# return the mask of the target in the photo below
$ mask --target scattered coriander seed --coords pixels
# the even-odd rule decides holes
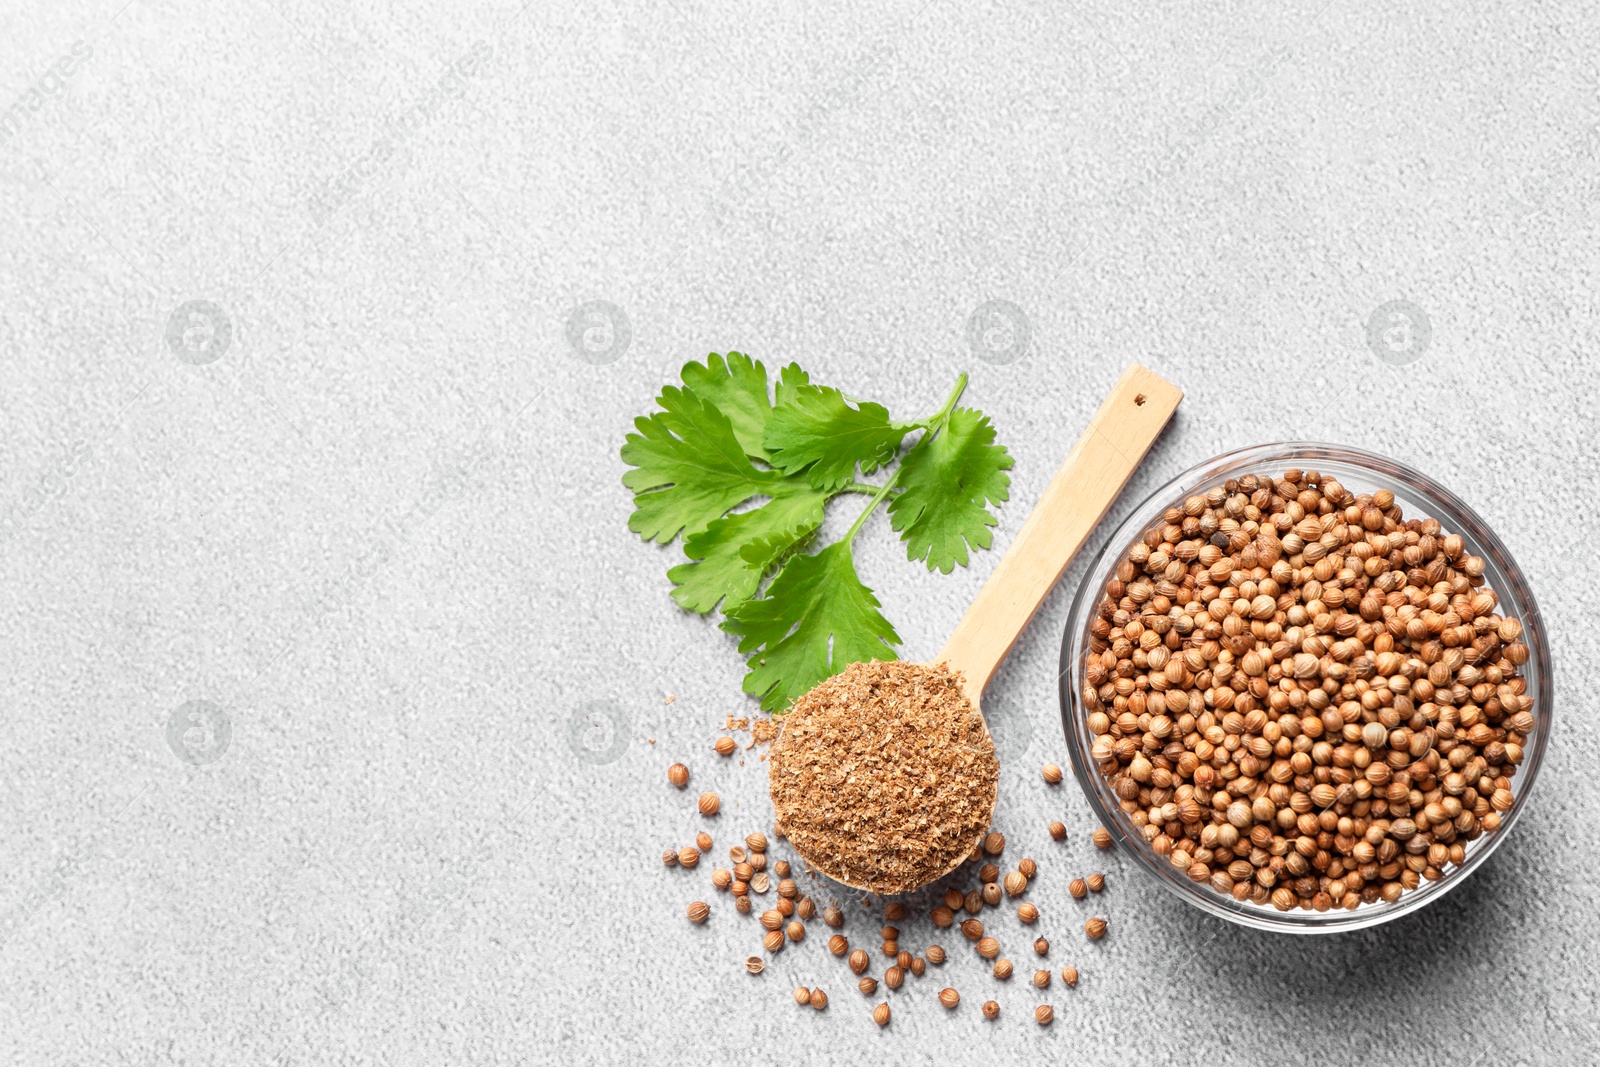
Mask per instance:
[[[882,942],[880,947],[882,952],[886,957],[893,958],[897,957],[900,951],[898,942],[893,940],[887,940]]]
[[[1019,870],[1007,874],[1003,883],[1006,894],[1010,897],[1014,898],[1025,892],[1028,886],[1028,877]]]
[[[807,987],[801,986],[795,989],[793,993],[793,998],[796,1004],[800,1006],[805,1006],[809,1005],[811,997],[811,992]]]
[[[776,910],[766,910],[761,915],[759,919],[762,926],[767,930],[778,930],[784,925],[784,918],[782,913]]]
[[[985,853],[991,856],[998,856],[1003,852],[1005,845],[1005,836],[998,832],[991,832],[982,839],[982,848]]]
[[[714,745],[714,749],[717,754],[724,757],[731,756],[736,749],[736,744],[733,738],[724,736],[717,739]]]
[[[1059,784],[1063,779],[1063,773],[1061,767],[1053,763],[1046,763],[1042,769],[1042,776],[1045,782],[1052,785]]]
[[[1008,980],[1012,977],[1014,969],[1012,962],[1008,959],[996,959],[993,966],[993,977],[1002,981]]]
[[[1017,916],[1020,922],[1030,925],[1036,922],[1039,917],[1039,912],[1036,906],[1031,903],[1024,903],[1017,908]]]
[[[785,932],[789,941],[798,943],[803,940],[805,936],[805,928],[804,924],[796,920],[788,923],[785,928]]]
[[[892,990],[897,990],[902,986],[904,979],[904,970],[897,965],[892,965],[885,970],[884,979],[884,983]]]
[[[909,962],[909,969],[914,976],[920,978],[925,974],[927,963],[921,956],[916,957],[912,957]]]
[[[787,898],[779,898],[775,903],[775,908],[787,919],[793,916],[795,912],[795,905],[793,901]]]
[[[1098,940],[1104,936],[1107,931],[1107,922],[1104,918],[1095,917],[1089,919],[1085,925],[1085,931],[1088,937],[1092,940]]]
[[[735,905],[737,911],[744,914],[748,914],[752,908],[752,903],[748,895],[744,894],[740,894],[735,897]]]
[[[863,995],[870,996],[876,992],[878,985],[877,980],[870,976],[862,976],[858,982],[857,988]]]
[[[1099,873],[1094,873],[1089,875],[1086,881],[1086,885],[1089,891],[1099,893],[1104,889],[1105,883],[1104,875]]]
[[[900,934],[899,928],[891,924],[886,924],[880,928],[880,939],[886,941],[897,940]]]
[[[1078,982],[1079,978],[1077,969],[1069,966],[1063,969],[1061,973],[1062,981],[1069,987],[1075,988]]]
[[[743,863],[747,857],[747,853],[744,847],[739,845],[735,845],[729,849],[729,857],[730,861],[736,864]]]
[[[713,792],[707,792],[701,794],[698,800],[698,809],[701,815],[710,817],[717,814],[720,807],[720,800],[717,794]]]
[[[1037,1023],[1041,1026],[1048,1026],[1053,1020],[1053,1008],[1049,1005],[1041,1005],[1036,1008],[1034,1015]]]
[[[688,768],[681,763],[674,763],[668,769],[668,781],[675,787],[681,789],[687,785],[690,775]]]
[[[984,935],[984,924],[978,919],[967,919],[960,924],[961,931],[968,940],[979,941]]]
[[[722,890],[728,890],[734,881],[731,872],[723,868],[718,868],[712,872],[712,882],[715,888]]]
[[[932,909],[930,916],[935,926],[942,929],[951,926],[954,921],[954,912],[948,907],[941,905]]]
[[[960,995],[954,988],[946,987],[938,992],[938,999],[942,1006],[948,1009],[953,1009],[957,1007],[960,1001]]]
[[[913,970],[912,965],[913,958],[910,952],[902,949],[897,952],[895,956],[896,964],[904,970]]]
[[[963,906],[964,896],[960,890],[954,888],[950,888],[946,890],[944,897],[944,904],[946,908],[952,911],[960,910]]]
[[[991,1020],[998,1018],[1000,1011],[1000,1006],[995,1000],[989,1000],[984,1003],[982,1007],[982,1013],[985,1018]]]
[[[828,999],[826,993],[820,988],[812,988],[810,998],[810,1006],[819,1011],[825,1011],[828,1005]]]
[[[874,1021],[879,1027],[883,1027],[889,1024],[891,1017],[891,1011],[888,1003],[881,1003],[873,1009],[872,1016]]]
[[[1100,849],[1110,849],[1114,843],[1110,832],[1103,827],[1097,827],[1092,834],[1092,840],[1095,846]]]
[[[679,850],[678,857],[678,864],[687,869],[691,869],[697,866],[700,858],[700,853],[698,849],[689,845]]]
[[[1031,881],[1037,875],[1037,863],[1030,858],[1025,857],[1019,862],[1018,871],[1027,879]]]
[[[941,965],[946,961],[947,957],[945,950],[939,945],[935,944],[928,947],[925,953],[926,958],[928,962],[937,965]]]
[[[667,867],[676,867],[679,859],[677,851],[671,849],[663,850],[662,857],[662,862]]]
[[[1002,887],[997,883],[992,881],[987,883],[982,887],[981,894],[984,903],[990,907],[997,906],[1002,898]]]
[[[753,869],[758,872],[763,871],[767,868],[768,860],[767,856],[764,852],[758,851],[748,854],[747,861]]]
[[[837,906],[831,905],[824,909],[823,913],[823,920],[825,924],[831,928],[837,929],[843,927],[844,919],[842,911]]]
[[[966,895],[963,902],[963,908],[970,914],[975,915],[980,914],[984,906],[984,903],[981,892],[975,889],[969,891]]]
[[[733,873],[736,879],[741,881],[748,882],[754,877],[754,871],[750,864],[746,862],[741,861],[736,863],[733,869]]]
[[[1032,984],[1037,988],[1046,988],[1050,985],[1051,975],[1050,971],[1041,969],[1036,971],[1032,980]]]
[[[906,906],[901,902],[896,901],[888,904],[885,909],[885,917],[888,921],[893,922],[899,921],[905,918],[907,913]]]
[[[985,959],[993,959],[998,955],[1000,948],[998,941],[992,937],[984,937],[977,944],[976,949],[978,954]]]
[[[1000,869],[995,863],[985,863],[980,867],[978,877],[980,882],[984,883],[997,882],[1000,877]]]
[[[785,944],[785,936],[781,930],[768,931],[764,936],[763,943],[764,948],[770,953],[776,953],[782,950]]]
[[[1047,956],[1049,949],[1049,941],[1043,937],[1039,937],[1033,944],[1033,948],[1036,954],[1040,956]]]
[[[698,924],[706,923],[710,913],[710,907],[705,902],[695,901],[687,907],[687,916],[691,922]]]
[[[808,921],[815,917],[816,911],[815,903],[808,897],[801,897],[796,906],[796,912],[801,919]]]
[[[745,962],[745,968],[747,972],[753,975],[759,975],[765,970],[765,962],[759,956],[749,956]]]
[[[758,832],[754,832],[746,836],[745,841],[746,845],[751,852],[764,853],[768,850],[768,842],[766,836]]]
[[[1050,836],[1053,840],[1060,841],[1065,839],[1067,832],[1065,825],[1058,821],[1052,821],[1048,826],[1048,831]]]
[[[765,871],[758,871],[750,881],[751,889],[758,894],[765,894],[770,888],[770,880]]]
[[[786,878],[790,876],[791,872],[791,865],[785,860],[778,860],[773,865],[773,871],[779,878]]]
[[[704,853],[709,852],[712,846],[713,842],[711,835],[703,831],[696,834],[696,846]]]
[[[848,959],[848,965],[852,972],[859,975],[866,971],[870,963],[867,951],[857,948],[850,953]]]
[[[797,898],[799,894],[798,886],[791,878],[780,878],[777,888],[778,895],[784,899],[793,900]]]
[[[836,934],[831,936],[828,942],[828,946],[831,953],[836,956],[845,956],[849,951],[849,944],[848,939],[843,935]]]

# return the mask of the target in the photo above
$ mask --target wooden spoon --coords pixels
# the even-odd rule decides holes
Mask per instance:
[[[965,693],[980,715],[983,690],[1049,592],[1122,489],[1181,401],[1182,390],[1136,363],[1124,372],[1042,495],[1005,554],[935,659],[963,675]],[[980,829],[967,848],[943,871],[927,880],[931,882],[951,872],[975,850],[986,830]],[[867,888],[842,879],[808,856],[812,866],[855,888]],[[906,884],[900,890],[907,893],[919,886]]]

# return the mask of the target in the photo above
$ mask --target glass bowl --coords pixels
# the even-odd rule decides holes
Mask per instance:
[[[1154,492],[1121,523],[1086,572],[1077,592],[1062,644],[1059,685],[1063,724],[1074,774],[1097,818],[1150,875],[1187,903],[1229,921],[1254,928],[1293,933],[1326,933],[1364,928],[1399,918],[1440,898],[1476,871],[1514,828],[1537,778],[1551,729],[1553,680],[1544,623],[1523,574],[1499,539],[1470,507],[1435,481],[1393,460],[1355,449],[1319,443],[1286,442],[1252,447],[1227,453],[1189,469]],[[1502,815],[1499,828],[1466,843],[1465,863],[1445,869],[1441,878],[1405,892],[1396,902],[1363,903],[1352,910],[1335,907],[1323,912],[1297,908],[1281,912],[1271,905],[1242,902],[1191,879],[1155,852],[1125,812],[1093,759],[1081,692],[1091,624],[1105,586],[1129,547],[1170,508],[1231,478],[1252,474],[1279,477],[1288,469],[1316,470],[1357,494],[1388,488],[1408,518],[1437,518],[1446,533],[1462,536],[1468,552],[1485,560],[1484,583],[1499,596],[1498,613],[1521,621],[1530,658],[1522,669],[1536,722],[1513,780],[1514,806]]]

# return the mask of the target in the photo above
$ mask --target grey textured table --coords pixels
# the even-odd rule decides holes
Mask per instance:
[[[802,4],[417,2],[86,0],[0,9],[0,450],[0,713],[0,1062],[21,1064],[887,1061],[1508,1064],[1593,1062],[1597,1054],[1595,628],[1596,124],[1595,6],[1013,3]],[[1042,927],[1085,976],[1076,992],[994,984],[966,953],[895,996],[895,1023],[883,1032],[817,936],[752,979],[741,970],[756,935],[722,898],[704,928],[682,919],[709,872],[664,872],[656,856],[699,829],[692,798],[663,781],[674,758],[724,797],[717,848],[770,822],[762,763],[710,755],[723,715],[750,713],[732,640],[671,604],[664,572],[676,554],[629,536],[617,446],[683,360],[737,348],[911,413],[934,408],[959,370],[1017,459],[995,546],[1002,550],[1122,365],[1139,359],[1183,386],[1188,400],[1113,515],[1178,470],[1229,447],[1291,437],[1359,444],[1415,463],[1480,509],[1524,565],[1551,626],[1560,720],[1539,789],[1515,834],[1469,884],[1412,918],[1360,934],[1300,940],[1230,929],[1170,899],[1120,856],[1095,857],[1077,787],[1045,788],[1036,768],[1062,756],[1053,677],[1074,567],[989,691],[1006,761],[996,824],[1041,864]],[[933,653],[998,556],[944,577],[907,562],[880,514],[860,538],[859,566],[916,659]],[[1064,879],[1105,863],[1111,936],[1088,946]],[[833,994],[823,1016],[789,1002],[802,980]],[[1007,1014],[986,1025],[975,1008],[996,989]],[[1049,1031],[1026,1018],[1046,998],[1059,1012]],[[966,996],[954,1015],[932,999],[948,983]],[[573,735],[606,707],[613,733]]]

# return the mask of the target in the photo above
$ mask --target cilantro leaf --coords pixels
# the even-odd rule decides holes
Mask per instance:
[[[954,409],[940,432],[927,434],[902,457],[897,473],[900,492],[888,505],[892,528],[901,533],[910,560],[926,560],[928,569],[949,573],[955,564],[968,565],[968,545],[986,550],[991,544],[991,529],[998,521],[985,507],[1007,501],[1010,478],[1005,473],[1015,462],[1003,446],[994,445],[995,431],[987,417],[972,409]]]
[[[773,410],[763,439],[773,464],[791,476],[804,470],[809,481],[818,488],[835,490],[854,480],[857,463],[866,474],[893,460],[903,438],[916,424],[890,421],[886,407],[866,401],[852,407],[838,389],[807,384],[794,386],[791,395]]]
[[[796,363],[792,362],[783,368],[775,385],[776,404],[783,405],[793,401],[800,388],[810,384],[809,375]]]
[[[627,434],[620,457],[635,469],[624,472],[623,484],[635,492],[635,509],[629,519],[629,528],[647,540],[669,543],[681,530],[688,536],[700,532],[730,509],[755,496],[767,494],[783,479],[779,472],[757,469],[744,454],[727,416],[690,390],[667,386],[658,399],[663,411],[634,420],[638,433]]]
[[[725,613],[755,594],[761,580],[786,552],[820,525],[827,494],[808,485],[790,481],[779,487],[770,501],[759,508],[718,519],[685,540],[684,551],[691,561],[669,570],[668,578],[678,585],[671,594],[681,607],[703,614],[712,610],[722,600]]]
[[[768,397],[767,374],[764,364],[738,352],[729,352],[726,358],[716,353],[710,354],[704,364],[691,361],[682,367],[681,376],[684,385],[705,401],[712,403],[728,418],[734,433],[745,453],[752,458],[765,461],[770,457],[761,443],[772,407]]]
[[[856,575],[849,541],[839,541],[812,555],[796,555],[785,564],[762,598],[747,600],[729,612],[721,628],[740,637],[739,652],[751,656],[743,687],[747,693],[760,697],[763,710],[782,710],[817,683],[857,661],[896,659],[892,647],[902,640],[879,610],[879,601]]]

